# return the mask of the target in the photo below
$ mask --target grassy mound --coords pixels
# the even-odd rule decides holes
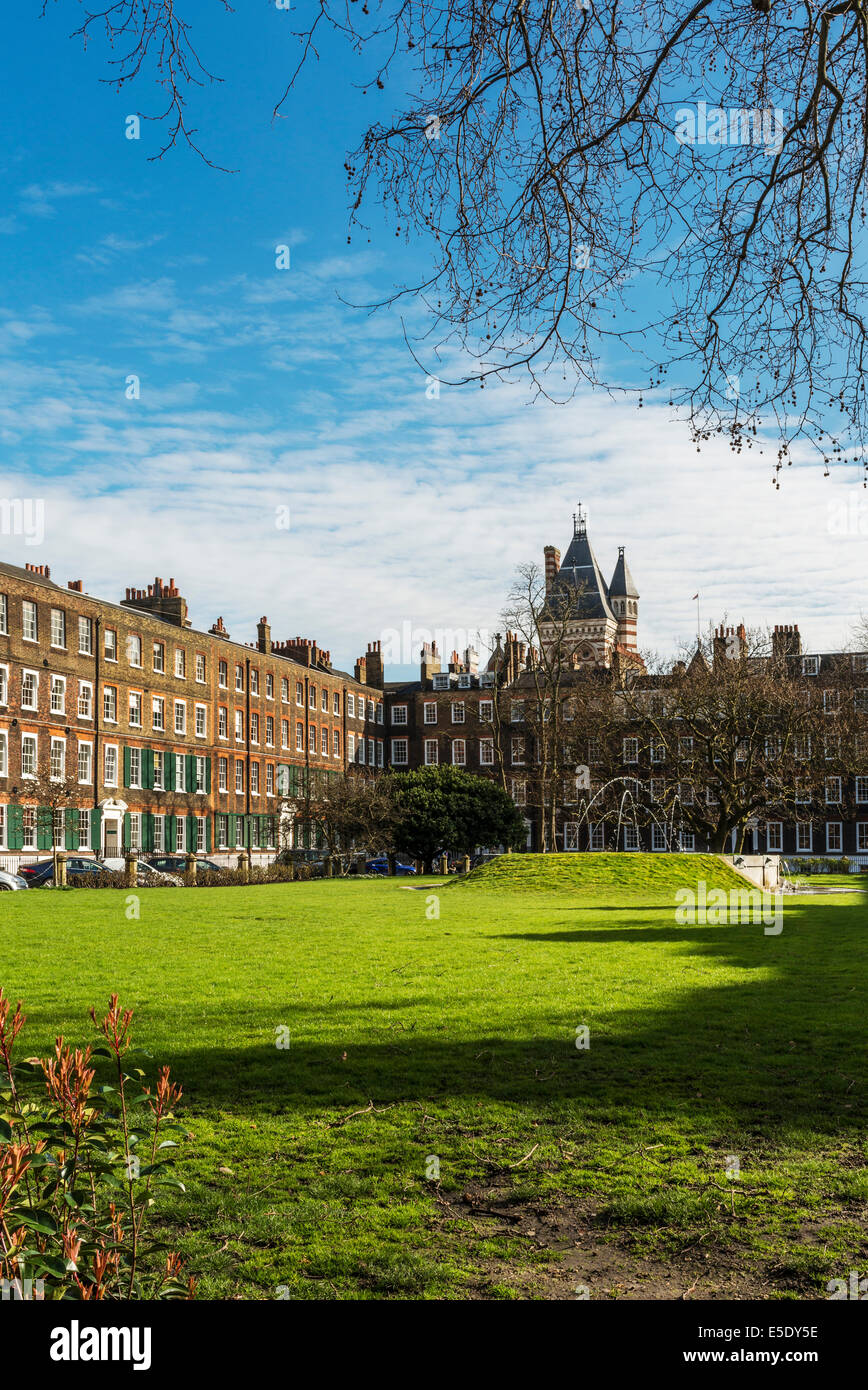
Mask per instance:
[[[750,887],[745,880],[714,855],[690,854],[596,853],[557,853],[548,855],[532,854],[503,855],[472,871],[462,882],[462,886],[497,891],[515,892],[568,890],[573,892],[668,893],[680,887],[695,887],[703,879],[708,888],[717,887],[726,889]]]

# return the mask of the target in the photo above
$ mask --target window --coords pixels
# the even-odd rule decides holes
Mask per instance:
[[[479,740],[479,761],[481,766],[489,766],[494,764],[494,742],[492,738],[485,738]]]
[[[681,802],[684,806],[692,806],[694,803],[694,786],[690,783],[682,782],[678,784],[678,795]]]
[[[810,736],[800,735],[795,735],[793,745],[795,758],[802,761],[806,760],[810,757],[811,749],[811,743]]]
[[[205,656],[201,653],[196,653],[195,660],[196,681],[200,683],[205,683],[206,679],[206,665]]]
[[[66,756],[66,745],[64,739],[52,737],[50,745],[50,777],[52,781],[62,781],[65,776]]]
[[[243,692],[244,688],[244,672],[242,664],[236,664],[235,669],[235,687],[236,691]]]
[[[783,849],[783,827],[781,822],[768,822],[766,826],[767,848],[768,852],[773,853],[782,853]]]
[[[117,690],[115,687],[105,686],[103,691],[104,703],[103,717],[106,722],[117,723]]]
[[[185,755],[176,753],[174,765],[175,771],[175,786],[174,791],[183,793],[186,789],[185,782],[185,772],[186,764]]]
[[[153,668],[156,673],[164,673],[165,667],[165,648],[163,642],[155,641],[153,644]]]
[[[665,831],[663,827],[655,823],[652,825],[651,836],[651,845],[652,851],[666,851],[667,845]]]
[[[564,850],[568,852],[579,851],[579,827],[578,823],[565,823],[564,828]]]
[[[603,851],[605,848],[605,827],[603,823],[592,823],[589,827],[589,849],[592,851]]]
[[[281,747],[284,749],[289,749],[289,736],[290,724],[288,719],[281,719]]]
[[[259,743],[259,714],[255,711],[250,714],[250,737],[252,743]]]
[[[8,635],[8,598],[6,594],[0,594],[0,634]]]
[[[796,850],[800,853],[810,853],[812,850],[812,824],[809,822],[799,822],[796,826]]]
[[[129,782],[128,784],[130,788],[141,788],[141,749],[137,748],[131,748],[128,750],[129,758]]]
[[[353,694],[348,692],[346,698],[347,715],[350,717],[355,717],[355,699]]]
[[[6,705],[8,702],[8,666],[0,666],[0,705]]]
[[[131,850],[139,850],[141,847],[141,813],[132,812],[129,817],[129,846]]]
[[[228,688],[228,664],[226,660],[221,659],[218,664],[218,683],[221,688]]]
[[[223,792],[228,792],[228,759],[224,756],[218,758],[218,791]]]
[[[322,755],[327,756],[329,751],[328,732],[329,732],[327,727],[323,727],[321,730],[321,751]]]
[[[658,764],[666,761],[666,745],[660,740],[652,740],[651,745],[651,762]]]
[[[218,814],[216,818],[216,834],[217,844],[219,848],[226,848],[228,844],[228,815],[224,814]]]
[[[837,712],[840,706],[840,693],[838,690],[826,689],[823,692],[823,697],[824,713],[831,714]]]
[[[104,749],[104,785],[109,786],[116,786],[118,774],[118,750],[116,746],[110,745],[106,745]]]
[[[185,849],[184,836],[184,817],[179,815],[176,819],[175,844],[175,851],[178,853],[183,853]]]
[[[341,712],[341,701],[340,692],[336,691],[333,694],[333,700],[332,704],[334,717],[339,717]]]
[[[352,733],[347,733],[347,758],[350,763],[354,760],[355,746],[355,735]]]
[[[857,804],[864,804],[868,803],[868,777],[864,776],[857,776],[855,779],[855,799]]]
[[[221,739],[228,739],[228,709],[221,705],[218,709],[218,737]]]
[[[78,849],[87,851],[90,847],[90,809],[78,810]]]
[[[196,737],[203,738],[207,736],[207,706],[198,703],[195,707],[195,733]]]
[[[127,657],[129,665],[137,668],[141,668],[143,664],[143,645],[141,636],[137,634],[129,634],[127,638]]]
[[[270,763],[266,765],[266,796],[274,796],[274,765]]]
[[[66,645],[66,615],[64,610],[53,608],[51,610],[51,646],[55,648],[65,649]]]
[[[819,656],[804,656],[802,659],[802,674],[808,676],[816,676],[819,672]]]
[[[479,706],[479,717],[482,722],[491,722],[493,719],[493,701],[489,700],[481,700]]]
[[[408,763],[408,741],[405,737],[398,739],[393,739],[391,743],[391,761],[394,766],[406,766]]]
[[[259,672],[257,668],[253,668],[250,672],[250,693],[254,695],[259,695]]]
[[[367,700],[367,719],[369,722],[373,722],[375,718],[375,708],[373,700]]]
[[[164,790],[164,752],[155,750],[153,753],[153,790]]]
[[[336,728],[333,732],[333,757],[340,757],[340,733]]]
[[[842,845],[842,826],[840,822],[829,822],[826,826],[826,849],[828,853],[833,854],[841,853]]]
[[[695,833],[682,830],[679,830],[678,839],[678,848],[683,852],[694,852],[695,848]]]
[[[78,708],[78,717],[84,719],[91,719],[93,712],[92,708],[93,702],[93,688],[90,682],[79,681]]]
[[[436,765],[438,762],[438,744],[436,739],[426,739],[424,742],[424,761],[426,765]]]
[[[455,739],[452,743],[452,763],[456,766],[464,766],[466,762],[466,744],[464,739]]]
[[[186,706],[185,702],[176,700],[174,703],[174,733],[182,735],[186,733]]]
[[[638,763],[638,739],[633,737],[623,739],[623,762],[626,764],[634,764]]]
[[[206,791],[207,779],[207,774],[206,770],[207,760],[204,756],[197,756],[195,760],[195,770],[196,782],[195,789],[197,793],[203,793]]]
[[[143,698],[141,692],[129,691],[129,724],[134,727],[142,727],[142,704]]]
[[[623,845],[625,852],[638,851],[640,845],[638,828],[633,825],[625,825],[623,828]]]
[[[161,814],[154,815],[153,825],[154,849],[159,852],[165,852],[166,848],[165,841],[165,816]]]
[[[285,677],[281,679],[281,701],[285,703],[289,702],[289,680]]]
[[[513,778],[511,781],[511,795],[515,805],[520,806],[526,804],[526,785],[524,779]]]
[[[176,678],[184,678],[186,675],[186,654],[184,649],[176,648],[174,660],[174,674]]]
[[[693,755],[694,745],[693,736],[689,737],[680,737],[678,741],[678,748],[679,758],[684,759],[691,759]]]
[[[436,702],[425,702],[423,706],[423,722],[427,725],[437,725],[437,706]]]
[[[65,714],[65,703],[66,683],[65,678],[57,676],[52,676],[50,690],[50,709],[52,714]]]
[[[511,740],[511,761],[512,765],[523,765],[525,761],[525,742],[524,738],[514,736]]]
[[[206,819],[202,817],[197,817],[196,824],[196,850],[198,854],[205,851],[205,837]]]
[[[321,711],[327,714],[329,707],[329,699],[327,690],[323,688],[321,699]]]
[[[259,778],[260,768],[258,762],[252,762],[250,766],[250,791],[252,796],[258,796],[259,792],[260,776]]]
[[[38,699],[38,673],[25,670],[22,674],[22,693],[21,698],[22,708],[36,710]]]
[[[22,604],[22,633],[24,640],[34,642],[38,641],[38,630],[37,607],[35,602],[24,600]]]
[[[296,723],[296,751],[300,752],[304,752],[304,726],[300,723]]]
[[[310,685],[309,690],[308,707],[314,711],[317,707],[317,689],[315,685]]]
[[[152,726],[155,731],[165,731],[165,699],[162,697],[152,697]]]
[[[104,631],[104,655],[106,660],[114,662],[117,661],[117,634],[114,629],[106,628]]]
[[[650,800],[655,803],[659,803],[663,800],[665,785],[664,779],[660,778],[651,778],[649,784],[649,792]]]
[[[317,750],[317,731],[316,726],[311,725],[308,729],[308,751],[315,754]]]
[[[36,808],[31,806],[22,807],[22,848],[27,849],[36,849],[37,845],[36,826]]]
[[[523,722],[524,718],[524,702],[512,702],[511,706],[510,717],[512,723]]]
[[[868,853],[868,822],[859,822],[856,827],[857,833],[857,851],[860,853]]]
[[[303,707],[304,701],[304,690],[302,681],[296,681],[296,705],[299,707]]]
[[[459,702],[452,702],[451,711],[451,721],[453,724],[465,722],[465,706],[463,701]]]
[[[236,793],[244,793],[244,765],[242,760],[236,758],[235,765],[235,787]]]
[[[7,735],[5,731],[0,731],[0,776],[8,776],[8,756]]]
[[[842,779],[839,777],[830,777],[825,779],[825,800],[826,804],[840,804],[842,797]]]

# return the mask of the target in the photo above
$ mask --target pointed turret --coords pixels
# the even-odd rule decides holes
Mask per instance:
[[[587,535],[586,520],[579,504],[578,514],[573,516],[573,536],[559,569],[552,578],[551,586],[553,594],[568,597],[574,617],[584,619],[610,619],[614,617],[609,601],[609,593]]]
[[[624,649],[634,652],[637,648],[637,622],[639,593],[625,559],[625,551],[623,545],[619,550],[618,559],[609,589],[610,603],[618,623],[618,643]]]

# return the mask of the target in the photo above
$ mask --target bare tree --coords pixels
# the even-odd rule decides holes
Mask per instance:
[[[361,86],[396,89],[391,116],[369,128],[346,163],[353,223],[361,230],[375,203],[394,219],[397,234],[428,246],[433,263],[420,282],[397,288],[390,302],[409,296],[425,305],[429,327],[412,349],[428,371],[459,349],[475,366],[452,374],[459,382],[522,372],[547,396],[571,394],[580,382],[660,394],[688,411],[696,444],[724,432],[735,450],[758,447],[767,428],[779,436],[775,478],[797,439],[811,439],[830,463],[851,447],[860,456],[865,434],[863,271],[860,247],[868,161],[868,21],[861,0],[811,1],[800,7],[760,0],[721,6],[710,0],[446,0],[379,0],[375,5],[319,0],[304,12],[286,88],[277,98],[274,116],[289,116],[295,79],[325,41],[343,43],[348,58],[368,65]],[[215,80],[198,58],[182,0],[81,0],[80,38],[104,38],[112,55],[110,81],[117,89],[148,75],[160,89],[162,106],[152,117],[167,130],[158,158],[180,141],[200,152],[184,110],[191,88]],[[612,369],[627,347],[635,354],[635,372]]]
[[[82,788],[75,776],[64,773],[59,776],[52,776],[49,770],[42,770],[35,777],[27,778],[15,794],[15,801],[24,806],[34,806],[37,843],[41,840],[50,840],[55,885],[58,881],[58,854],[65,846],[67,812],[77,807],[81,797]]]

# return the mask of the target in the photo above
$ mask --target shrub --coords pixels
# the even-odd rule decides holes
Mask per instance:
[[[14,1013],[0,988],[0,1275],[20,1294],[33,1285],[50,1300],[193,1298],[195,1280],[183,1281],[178,1253],[159,1254],[161,1247],[148,1236],[147,1221],[161,1187],[185,1188],[167,1172],[178,1143],[164,1134],[185,1128],[173,1117],[182,1089],[170,1080],[169,1067],[162,1067],[154,1090],[144,1082],[145,1072],[128,1061],[139,1051],[131,1046],[132,1009],[122,1011],[117,996],[112,994],[107,1015],[100,1021],[89,1011],[106,1044],[73,1049],[60,1036],[49,1059],[13,1060],[15,1042],[25,1022],[20,1000]],[[104,1058],[110,1063],[111,1081],[97,1082],[97,1070]]]

